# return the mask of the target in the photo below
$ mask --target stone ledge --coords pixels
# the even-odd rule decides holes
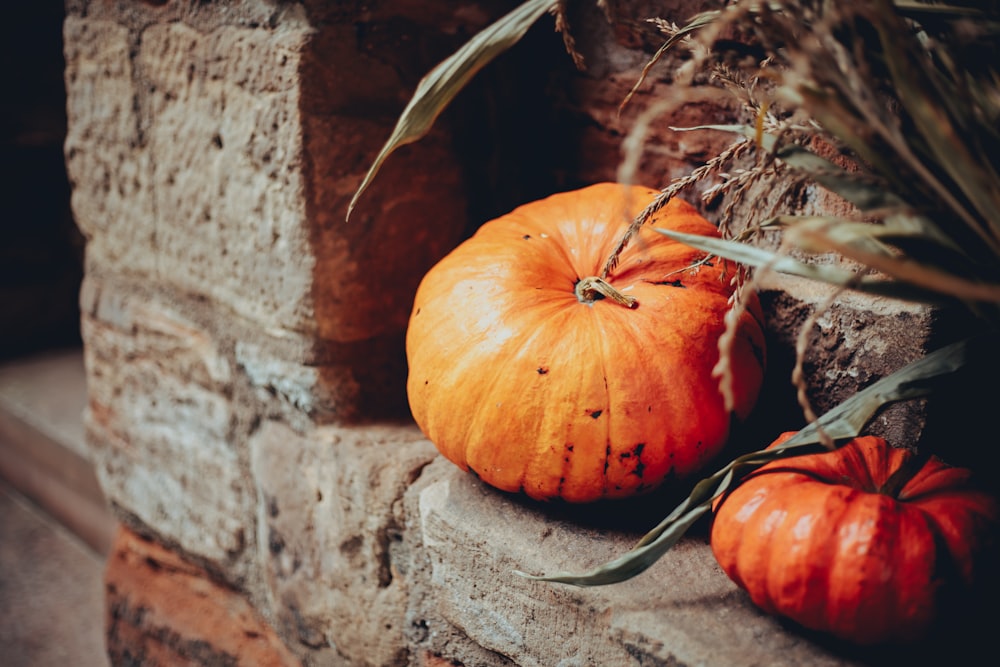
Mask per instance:
[[[105,555],[110,545],[114,523],[92,465],[86,456],[81,417],[81,412],[86,401],[86,391],[80,350],[71,349],[50,352],[8,362],[0,370],[0,476],[76,535],[98,554]]]
[[[870,667],[897,664],[903,657],[912,664],[976,655],[976,636],[966,631],[958,646],[949,639],[967,619],[913,647],[858,650],[801,629],[760,612],[718,567],[707,541],[707,522],[703,522],[647,571],[629,581],[605,587],[582,588],[518,578],[515,569],[534,573],[581,572],[623,554],[677,502],[666,495],[593,506],[541,504],[492,489],[440,457],[414,426],[402,425],[324,427],[307,434],[296,433],[280,422],[264,424],[250,444],[260,491],[259,537],[273,617],[284,640],[307,665],[418,665],[447,663],[478,667],[572,665],[657,665]]]
[[[419,504],[423,544],[430,567],[429,584],[436,593],[432,605],[441,618],[458,628],[469,640],[498,654],[493,664],[542,665],[803,665],[848,665],[848,661],[803,638],[785,632],[779,623],[755,610],[717,566],[704,536],[696,533],[685,539],[642,575],[620,584],[592,589],[525,580],[513,574],[516,569],[535,573],[582,572],[627,552],[641,535],[633,530],[588,526],[585,520],[553,519],[551,509],[501,494],[456,469],[442,466],[439,480],[421,489]],[[574,513],[586,517],[586,508],[571,508]],[[636,511],[636,506],[622,505],[623,511]]]

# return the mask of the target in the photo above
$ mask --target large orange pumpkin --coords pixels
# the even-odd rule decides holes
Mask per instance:
[[[722,449],[730,431],[730,417],[711,371],[719,358],[718,342],[729,303],[733,268],[716,259],[693,267],[705,255],[647,228],[662,227],[694,234],[717,235],[717,230],[687,203],[672,199],[629,244],[606,281],[614,291],[594,280],[629,224],[658,194],[650,188],[604,183],[530,203],[488,223],[429,271],[417,290],[406,339],[409,374],[407,388],[412,413],[419,427],[447,458],[499,489],[524,493],[533,498],[583,502],[628,496],[655,488],[670,475],[684,476],[699,469]],[[756,400],[763,373],[764,345],[757,299],[751,295],[749,309],[742,315],[732,354],[737,417],[745,418]],[[600,290],[636,300],[630,306],[601,295]]]
[[[860,644],[907,642],[921,637],[932,625],[945,595],[969,590],[983,570],[997,564],[983,561],[992,552],[1000,515],[995,497],[970,485],[970,471],[930,458],[901,488],[892,492],[886,484],[913,454],[893,447],[878,437],[858,437],[837,450],[774,461],[758,469],[716,504],[710,544],[722,569],[765,611],[789,618],[805,627]],[[784,434],[774,445],[792,436]]]

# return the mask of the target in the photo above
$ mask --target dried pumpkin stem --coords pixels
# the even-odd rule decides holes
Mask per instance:
[[[575,294],[578,300],[582,303],[590,305],[598,300],[609,298],[618,304],[631,309],[638,306],[638,301],[633,297],[623,294],[603,279],[595,276],[590,276],[577,281],[575,288]]]
[[[878,491],[880,493],[886,495],[895,499],[899,498],[904,488],[909,482],[924,466],[930,457],[928,453],[918,452],[907,458],[904,462],[888,479]]]

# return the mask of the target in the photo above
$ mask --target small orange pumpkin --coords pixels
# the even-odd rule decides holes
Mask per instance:
[[[890,447],[881,437],[858,437],[837,450],[774,461],[749,474],[732,492],[716,501],[710,547],[723,570],[766,612],[787,617],[803,626],[859,644],[906,642],[920,638],[934,622],[944,591],[969,590],[984,564],[984,554],[991,553],[1000,515],[995,497],[970,485],[970,471],[930,458],[898,491],[890,492],[886,483],[914,453]],[[774,442],[773,447],[793,435],[789,432]]]
[[[606,183],[532,202],[486,224],[427,273],[417,292],[407,332],[408,396],[414,420],[445,457],[499,489],[524,493],[533,498],[583,502],[622,497],[650,490],[670,475],[685,476],[701,468],[723,448],[731,426],[713,371],[732,287],[723,262],[715,260],[692,267],[704,254],[647,228],[662,227],[695,234],[717,235],[717,230],[688,204],[674,198],[632,240],[603,286],[594,279],[630,223],[659,193],[649,188]],[[741,317],[732,355],[737,417],[745,418],[756,400],[763,374],[764,344],[757,298],[751,295],[749,307]],[[602,292],[634,298],[633,308],[603,297]]]

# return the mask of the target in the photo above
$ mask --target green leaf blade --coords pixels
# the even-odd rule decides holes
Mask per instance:
[[[479,71],[499,55],[518,42],[532,25],[545,13],[556,5],[555,0],[528,0],[480,32],[458,50],[430,71],[419,83],[410,101],[402,113],[392,133],[373,162],[349,204],[346,216],[347,221],[363,193],[369,186],[389,155],[402,146],[416,142],[427,134],[442,111]]]

